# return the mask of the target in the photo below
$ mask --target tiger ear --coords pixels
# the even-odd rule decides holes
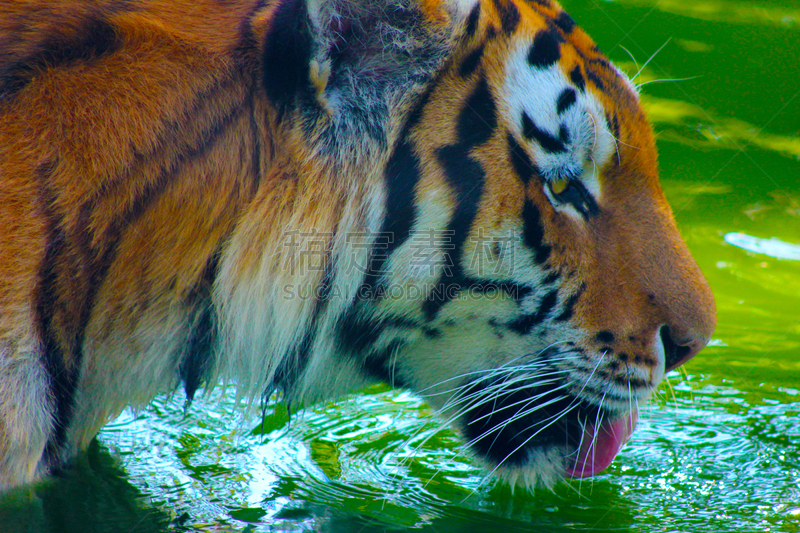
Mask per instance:
[[[351,133],[380,135],[380,126],[397,100],[427,81],[438,69],[449,52],[458,19],[467,4],[475,4],[478,0],[448,0],[441,2],[425,0],[281,0],[270,6],[272,14],[264,39],[262,60],[265,92],[282,115],[299,108],[304,121],[328,121],[342,134],[355,128]]]
[[[267,6],[271,13],[270,22],[266,33],[263,38],[263,54],[261,59],[263,71],[263,86],[269,99],[282,114],[292,107],[299,94],[309,93],[308,67],[311,61],[313,48],[312,27],[306,0],[283,0]],[[256,24],[261,22],[261,17],[253,17]]]

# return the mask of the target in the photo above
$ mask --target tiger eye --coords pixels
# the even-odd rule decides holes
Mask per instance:
[[[568,188],[570,181],[567,177],[566,179],[555,179],[549,183],[551,191],[555,194],[558,195],[564,192]]]

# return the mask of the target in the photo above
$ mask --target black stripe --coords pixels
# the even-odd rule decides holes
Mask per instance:
[[[128,169],[115,176],[107,177],[102,188],[93,192],[93,196],[82,206],[92,209],[103,199],[113,195],[121,187],[126,187],[130,182],[130,177],[138,166],[146,163],[163,151],[164,146],[177,144],[174,140],[184,138],[187,134],[185,117],[205,116],[212,109],[215,120],[220,109],[214,97],[230,90],[233,86],[249,82],[239,77],[233,77],[224,83],[211,85],[207,90],[194,96],[194,102],[175,120],[163,123],[160,129],[163,133],[160,138],[151,143],[148,151],[139,151],[135,146],[132,161],[126,161]],[[234,122],[246,108],[254,102],[251,97],[239,104],[231,106],[228,115],[220,118],[206,131],[201,131],[194,146],[184,146],[184,153],[176,153],[176,158],[169,168],[161,168],[162,173],[174,173],[186,162],[202,154],[230,124]],[[251,132],[256,139],[261,139],[256,123],[258,119],[251,110],[251,127],[256,127]],[[253,163],[261,166],[260,155],[257,159],[254,154]],[[255,192],[259,178],[256,179],[251,190]],[[185,145],[190,145],[188,139]]]
[[[335,266],[335,262],[332,251],[335,240],[335,235],[331,236],[331,237],[326,255],[326,262],[323,275],[318,285],[317,293],[318,297],[317,302],[317,311],[315,315],[315,319],[324,309],[325,305],[329,302],[332,288]]]
[[[548,293],[543,299],[537,314],[540,314],[544,319],[548,316],[556,306],[557,302],[558,291],[557,289]]]
[[[462,265],[463,249],[478,211],[485,183],[485,173],[481,165],[469,155],[467,147],[463,145],[445,146],[437,151],[437,157],[445,172],[446,179],[455,192],[456,202],[454,213],[448,225],[446,235],[452,239],[448,244],[451,248],[445,251],[445,268],[436,288],[429,294],[423,308],[428,319],[432,320],[447,301],[464,287],[464,275]]]
[[[582,73],[579,65],[576,65],[570,72],[570,78],[573,84],[581,91],[585,91],[585,80]]]
[[[262,136],[259,130],[258,122],[255,115],[256,111],[256,106],[254,105],[255,95],[255,91],[251,91],[249,101],[250,112],[249,121],[250,132],[253,145],[252,144],[253,155],[252,153],[251,170],[253,179],[250,194],[255,195],[260,185],[262,177],[262,163],[261,159],[262,143]]]
[[[463,288],[464,282],[463,268],[461,264],[464,246],[477,213],[484,186],[485,174],[480,164],[469,156],[468,152],[462,145],[442,147],[437,153],[437,157],[444,168],[446,177],[456,196],[456,207],[445,234],[452,240],[446,244],[451,248],[444,251],[445,267],[437,286],[428,296],[423,308],[429,320],[433,319],[444,304]]]
[[[568,88],[562,91],[558,98],[557,105],[557,112],[559,115],[563,113],[576,103],[577,99],[577,95],[574,89]]]
[[[522,131],[524,136],[530,140],[535,140],[547,153],[561,153],[567,151],[565,140],[555,137],[549,133],[538,128],[538,127],[526,112],[522,113]],[[560,129],[560,136],[565,138],[565,128],[562,132]]]
[[[129,203],[121,214],[114,218],[105,234],[98,242],[108,243],[105,249],[94,250],[91,244],[92,236],[92,214],[99,208],[103,199],[111,195],[114,190],[129,183],[125,179],[115,180],[104,191],[87,201],[79,210],[79,221],[75,233],[75,239],[88,258],[93,255],[95,259],[92,263],[92,272],[88,278],[101,280],[117,253],[116,249],[125,231],[148,211],[151,205],[165,192],[165,188],[174,181],[174,176],[186,165],[207,152],[245,110],[244,106],[233,108],[231,112],[209,129],[198,143],[181,154],[167,166],[162,167],[159,175],[145,186],[143,190]],[[102,274],[94,271],[102,271]]]
[[[408,138],[412,129],[419,124],[430,97],[432,88],[421,95],[419,101],[409,115],[398,142],[384,172],[386,195],[383,220],[380,233],[376,238],[370,257],[367,272],[358,293],[361,297],[380,298],[384,295],[384,287],[377,285],[384,272],[384,266],[392,253],[408,240],[417,214],[417,207],[415,201],[415,190],[420,177],[420,163]]]
[[[285,393],[289,393],[305,371],[311,359],[311,351],[317,336],[319,318],[327,307],[330,299],[335,269],[335,259],[333,255],[333,246],[336,239],[334,234],[327,245],[324,271],[314,293],[316,299],[307,331],[303,335],[301,341],[296,344],[288,355],[282,359],[272,378],[270,389],[278,388]]]
[[[383,224],[383,232],[392,237],[386,254],[390,254],[400,246],[409,238],[414,221],[417,216],[417,207],[415,201],[415,189],[420,178],[420,160],[413,151],[410,143],[405,140],[397,146],[386,167],[385,178],[387,189],[386,215]]]
[[[248,12],[241,20],[238,27],[238,32],[239,38],[234,53],[234,57],[241,73],[247,72],[251,74],[259,71],[258,62],[258,52],[260,43],[253,31],[253,22],[255,18],[267,4],[268,0],[258,0],[253,3]]]
[[[618,166],[621,164],[620,143],[621,136],[620,125],[617,113],[615,111],[610,117],[606,117],[608,122],[611,127],[614,137],[615,143],[614,141],[615,152],[612,158],[613,163]]]
[[[494,0],[494,4],[499,14],[501,21],[501,26],[504,33],[509,34],[513,33],[516,29],[520,21],[520,14],[517,7],[512,0]]]
[[[586,286],[582,284],[578,291],[571,295],[565,303],[562,311],[560,315],[555,318],[556,322],[564,322],[569,320],[573,315],[575,306],[585,290]]]
[[[559,135],[558,139],[566,145],[570,143],[571,137],[569,131],[565,125],[561,124],[559,127]]]
[[[574,21],[565,11],[561,11],[554,20],[555,25],[559,27],[566,35],[572,32],[576,25]]]
[[[603,344],[612,344],[616,338],[612,332],[605,330],[598,332],[595,338],[596,341]]]
[[[620,125],[617,114],[616,112],[611,115],[609,122],[611,126],[616,140],[619,140],[621,136],[620,129]]]
[[[214,359],[214,353],[213,348],[216,341],[216,333],[217,315],[213,304],[212,295],[213,286],[217,276],[220,251],[216,251],[208,260],[202,276],[189,295],[186,302],[189,307],[195,309],[195,316],[190,328],[185,354],[179,366],[179,375],[184,384],[185,393],[188,401],[192,401],[197,390],[205,383],[213,367]]]
[[[551,252],[551,246],[544,244],[544,231],[539,210],[530,199],[526,199],[524,203],[522,216],[523,218],[523,241],[525,245],[535,252],[535,261],[539,264],[545,263],[549,257]]]
[[[340,344],[347,352],[358,354],[363,354],[371,349],[382,333],[386,325],[385,323],[378,320],[373,320],[360,318],[355,310],[353,308],[339,319],[337,330]]]
[[[339,344],[346,354],[350,355],[364,374],[373,379],[384,382],[394,387],[407,387],[408,385],[401,373],[395,368],[393,361],[396,351],[407,343],[399,337],[389,341],[385,348],[376,349],[375,345],[387,329],[399,329],[407,332],[414,331],[422,331],[427,338],[435,338],[441,335],[441,331],[426,327],[415,321],[402,318],[394,318],[372,319],[359,317],[357,311],[352,308],[339,319],[337,326]]]
[[[587,74],[586,72],[588,78],[601,92],[605,92],[605,86],[603,82],[597,74],[591,70],[587,69]]]
[[[476,32],[480,16],[481,3],[477,2],[472,9],[468,17],[467,22],[466,28],[465,32],[468,37],[472,37]]]
[[[392,339],[384,349],[375,350],[375,344],[387,328],[403,329],[409,331],[422,329],[425,334],[431,336],[436,336],[436,331],[421,327],[421,324],[400,318],[372,319],[360,318],[356,309],[352,308],[340,318],[337,323],[338,343],[345,353],[352,357],[362,372],[367,376],[395,387],[406,387],[407,384],[401,375],[396,371],[392,362],[395,352],[406,343],[403,339]]]
[[[485,185],[485,173],[480,163],[470,155],[471,149],[488,141],[494,133],[497,126],[496,106],[486,79],[482,78],[459,114],[457,125],[458,144],[441,147],[437,152],[437,157],[444,170],[446,180],[455,193],[456,207],[447,228],[447,236],[451,236],[450,250],[445,252],[445,268],[436,287],[430,292],[423,306],[423,310],[428,320],[435,318],[442,306],[466,286],[462,265],[463,248],[477,214]]]
[[[549,29],[545,29],[538,32],[530,49],[528,54],[527,61],[532,67],[539,68],[547,68],[558,62],[561,56],[560,49],[560,43],[563,39],[555,32]]]
[[[312,325],[308,330],[304,332],[300,341],[295,344],[290,351],[280,362],[274,373],[271,382],[263,394],[268,395],[276,390],[280,390],[285,395],[289,395],[298,379],[305,370],[310,359],[311,350],[314,344],[316,337],[316,331],[312,320]]]
[[[543,280],[542,285],[550,285],[554,283],[559,279],[560,279],[560,275],[558,271],[553,271],[549,273],[547,277]]]
[[[527,152],[516,140],[510,132],[507,135],[507,141],[509,153],[509,158],[515,171],[523,183],[527,185],[533,177],[540,177],[540,171],[530,158]]]
[[[491,138],[497,126],[496,105],[486,79],[481,78],[459,114],[457,125],[457,132],[459,143],[467,149],[477,146],[486,142]]]
[[[217,315],[214,307],[209,300],[204,300],[190,329],[186,354],[180,363],[179,374],[184,384],[184,388],[187,400],[191,402],[199,388],[204,385],[210,375],[214,362],[214,346],[216,342],[216,331]]]
[[[384,293],[384,288],[377,285],[384,274],[385,263],[389,260],[390,255],[409,239],[418,208],[415,202],[415,189],[420,177],[420,163],[407,139],[403,139],[398,145],[390,158],[385,171],[386,194],[385,213],[380,234],[375,238],[367,272],[360,293],[375,298],[381,298]]]
[[[425,109],[429,101],[434,88],[436,84],[434,81],[429,88],[420,96],[418,101],[415,106],[409,114],[400,139],[406,139],[408,136],[411,130],[419,124],[422,118]]]
[[[615,71],[614,67],[611,64],[608,59],[601,57],[591,57],[586,59],[587,64],[594,65],[598,65],[608,70]],[[597,52],[602,53],[598,48]]]
[[[599,211],[599,207],[595,199],[580,180],[571,179],[567,188],[556,196],[559,201],[565,203],[569,203],[585,217],[596,215]]]
[[[484,52],[484,45],[482,44],[470,53],[461,64],[459,68],[459,75],[462,77],[467,77],[473,73],[477,69]]]
[[[423,333],[427,338],[432,339],[439,338],[442,336],[442,332],[440,329],[425,327],[423,328],[422,329]]]
[[[544,322],[557,303],[558,290],[556,289],[546,294],[541,303],[538,310],[534,313],[525,315],[515,320],[508,324],[509,329],[519,334],[524,335],[530,333],[534,327]]]
[[[49,69],[68,67],[80,63],[90,63],[111,55],[121,47],[122,43],[114,26],[103,18],[95,18],[86,21],[83,26],[73,31],[73,35],[65,36],[56,34],[49,36],[28,56],[3,68],[0,72],[0,99],[13,97],[27,86],[39,72]]]
[[[53,408],[53,431],[49,437],[44,453],[43,460],[51,470],[59,467],[59,444],[65,441],[67,422],[72,417],[74,392],[77,382],[77,372],[74,366],[68,366],[65,351],[58,338],[55,312],[62,305],[58,296],[58,287],[59,283],[57,266],[65,252],[66,237],[62,228],[63,224],[54,207],[55,196],[51,193],[48,181],[49,174],[55,166],[51,164],[39,169],[40,191],[39,205],[47,226],[46,252],[40,267],[37,284],[35,309],[38,334],[42,341],[41,359],[49,377],[49,385],[54,403]]]

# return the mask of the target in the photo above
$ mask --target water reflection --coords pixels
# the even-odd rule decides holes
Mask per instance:
[[[796,137],[771,134],[754,125],[735,119],[712,118],[709,112],[693,104],[680,101],[654,97],[645,94],[641,97],[649,116],[660,132],[660,139],[673,141],[703,149],[733,149],[738,150],[744,147],[751,146],[778,153],[792,158],[796,160],[800,159],[800,138]],[[673,128],[667,128],[663,126],[673,126]]]
[[[757,254],[761,254],[780,259],[800,261],[800,245],[788,243],[774,237],[767,239],[759,238],[741,233],[727,233],[724,237],[725,242],[732,245]]]
[[[789,29],[800,29],[800,10],[795,7],[769,5],[765,2],[751,1],[719,0],[698,0],[690,2],[683,0],[620,0],[620,3],[627,6],[650,7],[666,13],[703,20],[721,22],[733,24],[767,24]]]
[[[151,504],[147,493],[132,485],[127,479],[117,460],[94,440],[86,454],[81,455],[73,466],[55,479],[0,497],[0,530],[4,533],[97,533],[122,532],[153,533],[165,531],[171,524],[177,525],[182,518],[171,515],[170,511]]]

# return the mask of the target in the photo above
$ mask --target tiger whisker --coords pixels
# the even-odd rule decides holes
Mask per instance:
[[[538,369],[535,367],[523,367],[519,366],[517,367],[505,369],[500,372],[488,372],[484,380],[488,381],[494,378],[501,377],[518,373],[525,372],[530,373]],[[466,388],[468,388],[474,385],[476,381],[471,381],[453,388],[438,392],[424,395],[426,397],[431,398],[455,393]],[[474,375],[478,374],[478,372],[466,374],[464,376]],[[548,368],[544,365],[540,365],[539,368]]]
[[[517,413],[508,419],[503,421],[503,424],[490,429],[489,431],[499,431],[511,423],[532,413],[540,409],[548,406],[556,402],[556,400],[550,400],[529,411],[518,410]],[[528,405],[554,392],[568,388],[570,384],[565,384],[560,386],[526,399],[518,401],[504,408],[510,408],[517,405],[524,404]],[[491,412],[471,421],[470,424],[472,424],[492,416],[495,412]]]
[[[638,72],[640,69],[638,63],[632,53],[625,47],[621,45],[618,46],[621,48],[627,53],[634,63],[634,64]]]
[[[493,388],[483,389],[469,396],[473,397],[465,399],[465,402],[477,396],[485,396],[486,398],[482,401],[475,403],[467,403],[456,411],[447,421],[449,423],[461,416],[469,410],[482,406],[490,402],[495,402],[499,394],[496,394]],[[504,387],[497,389],[501,391],[505,388]],[[459,402],[452,405],[456,405],[463,402]],[[524,388],[522,387],[516,390],[521,390]],[[523,387],[526,389],[529,387]]]
[[[510,368],[515,369],[520,368],[514,365],[514,363],[526,357],[539,357],[558,345],[565,344],[569,341],[558,341],[550,344],[541,350],[536,355],[528,354],[521,355],[506,362],[502,365],[496,368],[478,370],[457,375],[452,377],[435,383],[416,392],[422,394],[426,391],[448,382],[460,379],[472,375],[495,372]],[[535,365],[549,363],[555,361],[563,361],[569,359],[566,357],[560,357],[556,358],[549,358],[545,361],[541,359],[534,359],[531,363]]]
[[[599,429],[603,421],[603,416],[602,405],[608,391],[607,388],[602,397],[598,405],[598,409],[595,421],[594,430],[592,437],[592,442],[590,446],[592,454],[592,465],[594,465],[596,460],[597,443],[599,434]]]
[[[603,351],[597,363],[592,371],[589,375],[584,381],[584,385],[576,396],[576,398],[581,396],[582,393],[597,370],[602,362],[603,359],[607,353],[606,351]],[[577,449],[578,455],[580,450],[586,433],[584,424],[582,427],[583,431],[582,433],[581,440]],[[593,442],[589,445],[593,447],[596,437],[596,430],[593,436]],[[575,466],[577,466],[577,461],[579,460],[579,456],[576,456]],[[598,408],[598,415],[600,414],[600,410]],[[602,399],[600,403],[602,405]],[[594,460],[594,454],[593,456],[593,462]]]
[[[645,68],[656,56],[671,40],[671,36],[662,46],[657,49],[639,69],[630,81],[634,84],[636,79]]]
[[[635,150],[640,150],[640,148],[630,144],[624,142],[617,138],[609,131],[605,133],[610,136],[613,140],[615,144],[620,144]]]
[[[550,384],[557,381],[554,377],[564,375],[568,373],[565,369],[531,376],[529,375],[522,375],[511,381],[507,380],[481,389],[466,395],[455,395],[442,406],[439,410],[445,410],[473,399],[480,396],[485,396],[488,391],[503,391],[511,386],[523,381],[526,384],[525,389],[531,389],[543,385]],[[475,404],[476,407],[483,404]]]
[[[427,437],[417,445],[417,449],[424,445],[426,442],[442,429],[448,426],[461,416],[468,410],[485,404],[496,399],[497,395],[488,395],[487,400],[473,405],[468,404],[448,417],[439,424],[437,430]],[[401,447],[409,445],[411,441],[419,435],[422,431],[418,431],[403,443]],[[488,389],[484,389],[472,395],[479,394],[485,395]],[[502,387],[507,387],[509,383],[502,383]],[[534,412],[534,410],[530,410],[528,414]],[[472,444],[472,442],[466,444]],[[531,399],[526,399],[527,401]]]
[[[593,143],[591,153],[594,153],[596,149],[597,141],[597,125],[595,119],[591,113],[587,111],[586,114],[588,116],[591,121],[593,125]]]
[[[510,457],[543,431],[553,425],[558,420],[574,408],[578,406],[579,402],[577,398],[573,398],[573,401],[565,408],[560,412],[550,416],[549,418],[544,421],[550,421],[550,422],[538,430],[519,445],[513,450],[486,475],[481,482],[481,485],[502,466],[509,457]],[[568,396],[564,396],[562,399],[568,398]]]
[[[479,408],[489,403],[489,400],[475,403],[466,404],[454,413],[451,419],[460,417],[468,411],[470,410]],[[546,393],[541,393],[533,397],[524,399],[514,403],[513,405],[519,405],[537,401],[548,394]],[[495,405],[489,412],[477,419],[470,421],[470,425],[477,423],[491,416],[497,412]],[[553,390],[561,390],[564,386],[552,389]]]
[[[580,459],[580,451],[583,447],[583,442],[586,437],[587,433],[588,419],[584,419],[582,423],[579,417],[578,421],[581,428],[581,438],[580,443],[576,451],[575,465],[574,465],[573,469],[577,468],[578,462]],[[578,485],[578,492],[580,493],[582,489],[582,484],[583,478],[579,478]],[[591,449],[594,442],[594,434],[592,437],[592,441],[589,445]],[[580,474],[584,473],[582,468]]]
[[[586,380],[583,387],[579,393],[575,397],[576,399],[565,409],[570,409],[575,403],[577,400],[577,399],[583,391],[588,383],[588,382],[594,374],[601,363],[603,358],[605,355],[605,353],[603,353],[603,354],[598,361],[593,370],[589,376]],[[526,440],[522,445],[526,444],[530,439],[531,438],[527,439]],[[500,464],[498,464],[498,468],[502,463],[503,462],[502,460]],[[540,432],[536,432],[534,435],[534,436],[538,434]],[[544,427],[550,427],[548,426],[550,425],[546,426]],[[557,416],[561,416],[560,414]]]
[[[478,396],[485,395],[487,391],[502,391],[521,381],[526,381],[528,389],[534,387],[540,384],[550,383],[550,377],[566,374],[567,370],[555,370],[547,372],[531,372],[530,369],[515,369],[511,372],[507,372],[503,374],[490,376],[486,381],[496,378],[503,378],[502,380],[491,384],[483,388],[469,394],[459,394],[460,391],[467,390],[475,386],[475,382],[467,383],[451,390],[454,394],[439,408],[440,412],[451,407],[472,399]],[[507,376],[514,376],[514,379],[509,380]],[[441,394],[433,394],[428,397],[433,397]]]
[[[514,453],[523,447],[531,439],[538,435],[542,431],[549,427],[575,406],[578,404],[574,402],[558,413],[556,413],[541,421],[540,423],[546,423],[546,425],[542,427],[506,456],[496,467],[499,467]],[[492,429],[471,440],[466,443],[468,445],[472,445],[484,438],[489,436],[492,431],[501,431],[496,428],[492,428]],[[557,398],[554,402],[560,401],[569,397],[567,396],[562,396]],[[535,409],[525,414],[530,414],[536,411]]]
[[[497,430],[497,428],[493,428],[463,444],[462,451],[467,449],[481,439],[489,435],[493,431]],[[558,419],[565,411],[571,407],[569,405],[565,410],[560,413],[556,413],[549,418],[544,420],[543,423],[552,418]],[[567,396],[561,396],[552,401],[555,402],[560,401],[569,397]],[[536,411],[539,408],[530,410],[525,414],[530,414]],[[461,456],[462,452],[458,452],[455,457]],[[545,427],[541,430],[545,429],[554,422],[552,422]]]
[[[671,78],[659,79],[651,80],[637,84],[637,88],[640,88],[646,85],[654,83],[667,82],[673,82],[688,81],[696,79],[703,76],[691,76],[693,77],[679,78]]]
[[[569,397],[567,396],[559,396],[543,404],[539,405],[532,409],[524,410],[526,411],[521,410],[513,417],[502,424],[489,429],[479,436],[474,438],[467,443],[469,445],[474,444],[493,433],[496,433],[491,445],[488,447],[491,448],[495,443],[504,429],[513,422],[519,419],[530,415],[552,404],[557,403]],[[560,413],[549,417],[538,423],[543,423],[548,421],[554,416],[557,418],[561,416]],[[564,387],[560,387],[559,389],[566,388]]]

